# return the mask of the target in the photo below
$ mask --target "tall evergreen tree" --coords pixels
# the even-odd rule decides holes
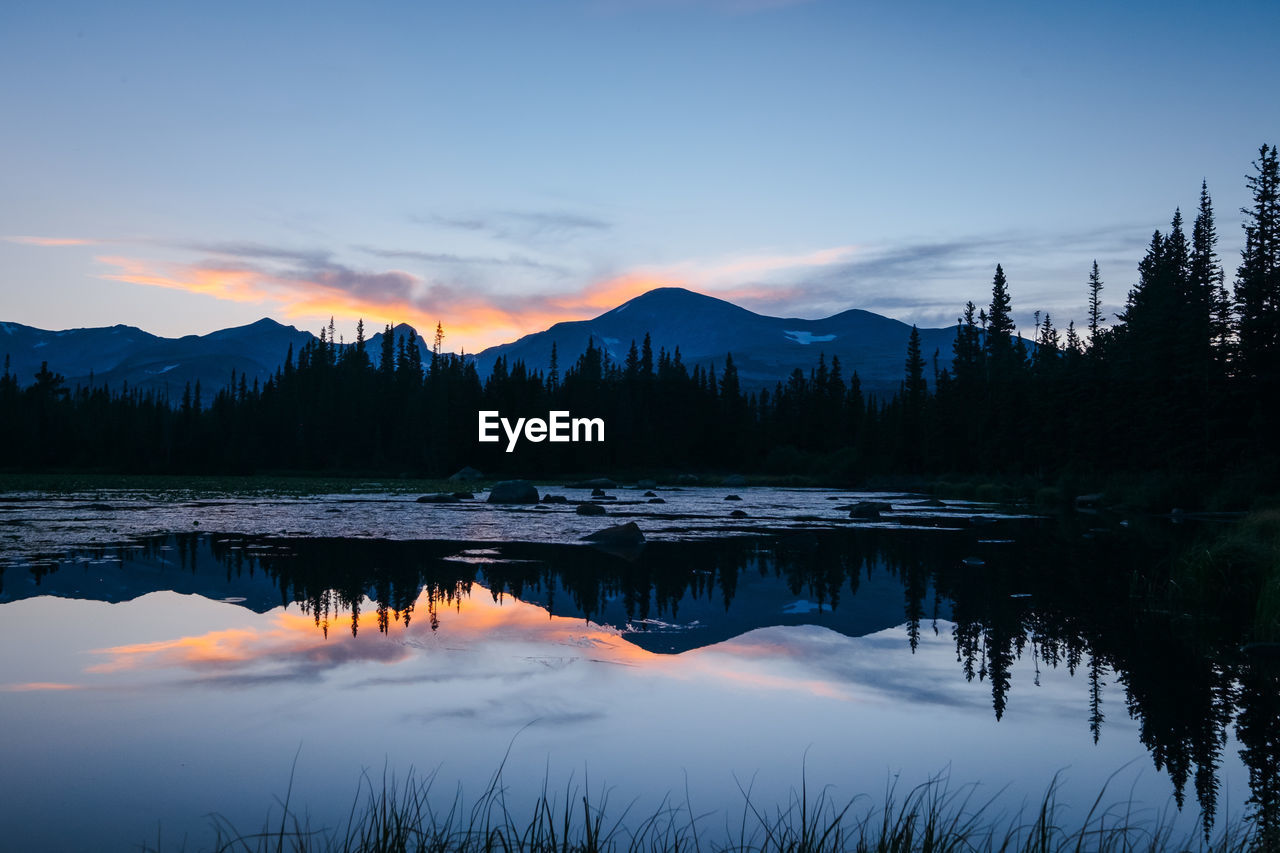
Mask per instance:
[[[984,350],[994,376],[1003,376],[1009,373],[1015,360],[1013,337],[1015,327],[1011,315],[1011,303],[1006,277],[1001,265],[997,264],[996,270],[993,278],[991,303],[986,313],[986,331]]]
[[[925,411],[927,395],[927,382],[925,378],[925,361],[922,355],[920,337],[917,326],[913,325],[908,342],[903,389],[903,445],[902,460],[910,471],[918,471],[922,467],[925,451],[923,446]]]
[[[1218,238],[1211,199],[1207,187],[1207,181],[1202,181],[1198,210],[1193,226],[1188,277],[1189,293],[1189,307],[1195,310],[1194,319],[1197,337],[1206,339],[1213,358],[1220,366],[1225,363],[1231,328],[1231,305],[1224,286],[1224,273],[1216,252]]]
[[[1089,297],[1088,310],[1089,320],[1088,325],[1091,348],[1096,347],[1099,342],[1099,335],[1102,322],[1106,319],[1102,311],[1101,292],[1103,288],[1103,282],[1100,277],[1098,264],[1095,258],[1092,265],[1092,269],[1089,278]]]
[[[1280,171],[1276,147],[1263,144],[1254,165],[1256,172],[1247,179],[1253,205],[1241,210],[1244,215],[1245,245],[1235,284],[1235,297],[1239,320],[1238,334],[1239,370],[1247,378],[1265,379],[1269,384],[1275,384],[1280,373]]]

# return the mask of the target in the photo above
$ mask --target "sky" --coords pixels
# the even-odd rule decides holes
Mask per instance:
[[[820,0],[591,0],[496,3],[69,3],[7,0],[0,16],[0,319],[50,329],[127,324],[168,336],[208,332],[269,317],[317,332],[331,315],[348,341],[359,317],[371,329],[405,321],[425,331],[443,323],[447,348],[474,352],[561,321],[593,317],[655,286],[680,285],[776,316],[815,318],[858,307],[929,327],[952,324],[967,300],[986,303],[996,262],[1004,265],[1019,325],[1027,330],[1037,309],[1083,325],[1089,268],[1098,259],[1110,312],[1123,303],[1145,246],[1180,205],[1190,222],[1203,178],[1213,197],[1229,281],[1238,263],[1246,176],[1261,144],[1280,143],[1280,3],[839,3]]]

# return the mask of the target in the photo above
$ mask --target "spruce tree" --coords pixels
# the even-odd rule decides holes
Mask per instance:
[[[1225,362],[1227,346],[1230,336],[1230,302],[1224,286],[1224,273],[1216,253],[1217,235],[1211,198],[1207,189],[1207,181],[1202,181],[1199,205],[1193,226],[1188,281],[1189,291],[1189,306],[1194,310],[1197,336],[1205,339],[1213,358],[1220,366]]]
[[[1103,288],[1103,282],[1100,277],[1098,264],[1095,258],[1092,265],[1092,269],[1089,278],[1089,321],[1088,325],[1091,351],[1099,344],[1099,335],[1101,324],[1106,318],[1101,309],[1102,304],[1100,295]]]
[[[1015,358],[1012,339],[1015,328],[1011,315],[1011,300],[1008,290],[1006,277],[1001,265],[998,264],[993,278],[991,305],[986,313],[986,335],[984,350],[990,364],[990,368],[994,376],[1006,375],[1010,372]]]
[[[923,443],[925,408],[927,396],[927,382],[924,375],[925,363],[922,353],[918,328],[913,324],[908,342],[903,389],[903,408],[902,461],[911,472],[920,471],[924,457]]]
[[[1253,202],[1251,207],[1241,209],[1244,215],[1245,245],[1235,284],[1235,298],[1239,319],[1238,336],[1239,372],[1246,378],[1263,379],[1269,384],[1275,384],[1280,370],[1280,167],[1277,162],[1277,148],[1263,144],[1259,150],[1259,158],[1254,163],[1256,173],[1247,179]]]

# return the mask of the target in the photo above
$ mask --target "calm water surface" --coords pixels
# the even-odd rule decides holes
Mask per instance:
[[[0,837],[47,849],[135,849],[141,843],[198,848],[211,840],[210,813],[252,832],[293,780],[292,804],[317,826],[333,826],[346,817],[362,774],[433,774],[442,803],[483,790],[501,765],[512,805],[574,786],[649,815],[667,794],[708,816],[707,832],[738,823],[747,786],[753,801],[773,810],[805,780],[842,801],[864,792],[878,802],[895,777],[904,789],[945,772],[955,787],[972,782],[1010,811],[1037,802],[1058,773],[1062,800],[1081,817],[1111,775],[1115,801],[1131,798],[1149,814],[1169,809],[1187,829],[1248,814],[1246,800],[1275,776],[1275,745],[1248,740],[1275,706],[1272,676],[1230,652],[1231,638],[1205,638],[1175,617],[1136,606],[1125,566],[1160,557],[1138,533],[1092,520],[1074,527],[967,504],[927,507],[900,495],[879,523],[855,524],[837,507],[864,497],[813,491],[746,490],[743,502],[724,502],[724,490],[665,492],[666,506],[625,499],[610,506],[613,518],[582,518],[570,507],[506,510],[482,505],[428,506],[393,497],[178,501],[126,493],[67,500],[31,495],[3,506],[8,549],[0,554]],[[606,551],[576,541],[583,533],[635,519],[650,540],[641,548]]]

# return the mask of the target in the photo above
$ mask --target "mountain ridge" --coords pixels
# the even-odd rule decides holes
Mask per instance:
[[[726,354],[732,353],[743,388],[770,387],[785,380],[797,367],[807,374],[820,358],[839,357],[846,381],[856,369],[864,390],[888,393],[895,391],[903,377],[906,349],[911,325],[856,307],[819,319],[783,318],[760,314],[727,301],[673,286],[649,290],[594,318],[556,323],[542,332],[530,333],[512,342],[488,348],[476,356],[479,373],[486,377],[498,357],[521,362],[530,370],[549,370],[551,343],[555,343],[561,373],[586,349],[588,339],[615,361],[624,361],[633,339],[639,348],[646,332],[650,333],[655,359],[661,348],[672,354],[678,346],[684,365],[722,368]],[[920,329],[923,351],[931,356],[935,349],[949,353],[955,334],[955,326],[938,329]]]
[[[855,307],[820,319],[772,317],[719,298],[678,287],[654,288],[590,319],[564,321],[470,356],[483,380],[499,357],[524,362],[526,369],[548,371],[553,343],[562,374],[592,342],[614,361],[623,362],[633,340],[639,349],[646,333],[650,334],[655,360],[660,350],[679,351],[684,365],[723,368],[726,355],[731,353],[745,389],[770,388],[798,369],[807,374],[822,354],[828,362],[838,356],[846,381],[857,370],[864,392],[893,393],[902,380],[910,324]],[[265,382],[283,362],[291,346],[295,352],[317,336],[266,316],[254,322],[199,335],[165,338],[126,324],[50,331],[10,322],[0,322],[0,349],[21,384],[29,384],[44,361],[70,385],[142,388],[180,397],[186,384],[200,382],[208,400],[230,380],[232,370],[248,382]],[[927,359],[936,349],[949,354],[955,326],[919,330]],[[367,338],[365,347],[375,364],[380,360],[382,331]],[[411,325],[394,326],[395,337],[419,334]]]

